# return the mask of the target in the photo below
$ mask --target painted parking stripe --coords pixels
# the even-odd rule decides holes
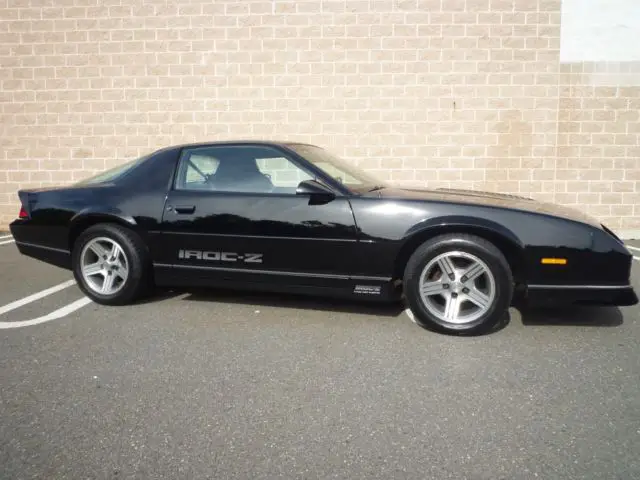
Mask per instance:
[[[4,314],[40,299],[62,290],[76,284],[75,280],[69,280],[59,284],[41,291],[33,294],[0,307],[0,315]]]
[[[18,328],[35,325],[62,318],[79,309],[92,302],[89,297],[84,297],[78,300],[77,300],[46,315],[29,320],[10,322],[0,322],[0,329],[7,329]]]
[[[404,312],[409,318],[413,323],[417,324],[415,317],[412,312],[409,308],[406,308],[404,311]]]
[[[5,241],[0,241],[0,245],[4,245],[8,244],[13,243],[16,241],[14,240],[9,240]]]
[[[0,240],[10,239],[13,238],[12,235],[3,235],[5,236],[0,236]]]

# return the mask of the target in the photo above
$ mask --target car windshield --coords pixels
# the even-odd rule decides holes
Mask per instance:
[[[290,144],[289,147],[308,161],[331,177],[337,180],[354,193],[363,193],[379,189],[387,186],[384,182],[372,175],[341,159],[322,148],[310,145],[294,144]]]
[[[102,172],[94,176],[83,179],[76,183],[76,185],[88,185],[102,183],[111,182],[124,175],[147,158],[148,158],[148,155],[124,163]]]

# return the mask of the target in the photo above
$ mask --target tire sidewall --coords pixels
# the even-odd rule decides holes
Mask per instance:
[[[127,303],[136,296],[143,276],[143,260],[136,253],[136,249],[131,239],[120,227],[104,224],[100,224],[89,228],[80,235],[74,244],[72,254],[72,270],[79,287],[88,297],[100,304],[111,304],[115,305]],[[127,260],[129,270],[127,279],[122,288],[113,294],[107,295],[96,292],[86,283],[81,270],[81,254],[86,244],[97,237],[106,237],[118,243],[122,249]]]
[[[513,290],[511,273],[505,260],[481,244],[462,239],[444,239],[442,240],[427,244],[417,250],[408,262],[404,281],[406,298],[410,308],[417,322],[423,327],[451,333],[481,333],[490,329],[495,325],[510,304]],[[451,251],[459,251],[472,254],[481,259],[491,271],[495,282],[496,295],[491,307],[479,318],[473,322],[458,324],[444,322],[429,312],[422,301],[419,289],[419,280],[423,270],[431,260],[441,254]]]

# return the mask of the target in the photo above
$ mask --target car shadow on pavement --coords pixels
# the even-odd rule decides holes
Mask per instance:
[[[618,307],[595,307],[571,306],[569,307],[519,307],[516,311],[523,325],[528,326],[543,326],[545,325],[554,326],[607,327],[618,327],[624,324],[623,314]],[[512,317],[512,321],[517,319]]]
[[[218,302],[257,307],[268,307],[362,314],[374,316],[398,317],[404,313],[407,307],[403,301],[395,302],[372,302],[338,298],[309,296],[300,294],[285,294],[266,292],[252,292],[239,290],[211,288],[189,288],[191,289],[168,290],[160,292],[145,300],[145,303],[180,297],[182,301],[209,302]],[[616,307],[591,307],[579,306],[557,307],[533,307],[516,301],[511,307],[508,312],[487,334],[495,333],[507,327],[510,323],[519,321],[525,326],[531,326],[620,327],[624,321],[622,312]]]
[[[354,313],[392,317],[397,317],[403,312],[405,307],[399,302],[391,303],[359,301],[355,299],[346,299],[309,296],[298,294],[283,294],[264,292],[253,292],[207,288],[203,289],[182,289],[181,294],[187,294],[181,299],[188,301],[233,303],[241,305],[310,310],[333,312]]]
[[[144,296],[138,299],[133,302],[137,305],[141,305],[157,303],[162,301],[176,298],[185,292],[177,290],[172,289],[156,288],[153,293],[147,296]]]

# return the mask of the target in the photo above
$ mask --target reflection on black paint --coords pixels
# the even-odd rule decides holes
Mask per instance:
[[[333,238],[348,238],[355,239],[356,232],[353,225],[346,225],[334,222],[322,222],[318,220],[308,220],[297,223],[280,220],[253,220],[238,215],[224,214],[211,215],[170,221],[169,227],[171,231],[215,234],[254,235],[284,237],[303,237],[316,238],[320,237]]]

